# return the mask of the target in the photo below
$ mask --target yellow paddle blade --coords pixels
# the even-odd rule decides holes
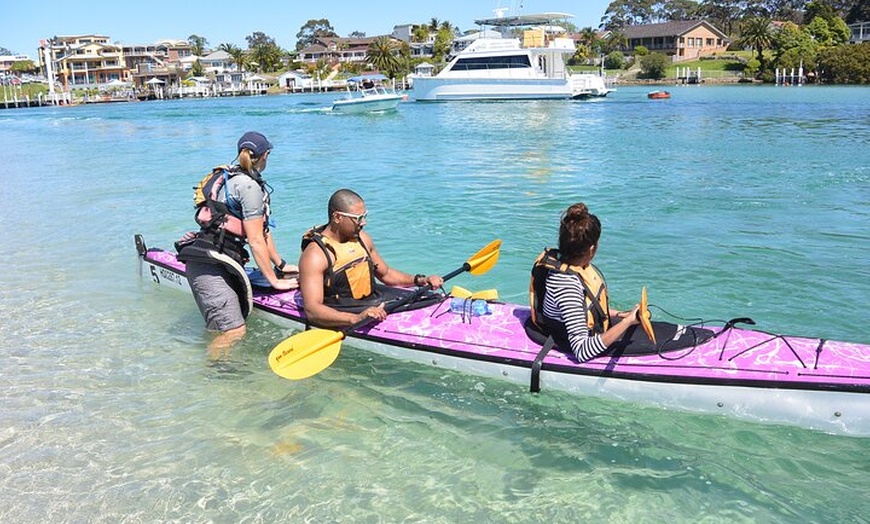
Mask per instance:
[[[498,293],[496,289],[488,289],[484,290],[480,290],[472,293],[470,297],[472,299],[478,299],[487,301],[498,300]]]
[[[501,239],[496,239],[483,248],[474,255],[466,262],[469,267],[468,271],[477,276],[484,274],[496,265],[499,256],[501,243]]]
[[[296,334],[282,341],[269,354],[269,364],[273,372],[286,379],[295,380],[306,378],[318,373],[328,367],[338,356],[344,334],[340,332],[323,329],[313,329]]]
[[[460,286],[454,285],[449,294],[453,297],[464,299],[471,298],[472,296],[472,292]]]
[[[656,342],[655,335],[650,321],[651,315],[648,309],[648,301],[647,290],[643,286],[639,311],[640,320],[642,327],[654,345]]]
[[[482,300],[489,301],[494,300],[498,300],[498,293],[496,289],[489,289],[472,292],[460,286],[454,285],[449,294],[452,297],[463,299]]]

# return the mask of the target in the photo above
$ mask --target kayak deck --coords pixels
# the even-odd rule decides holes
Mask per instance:
[[[530,313],[527,306],[505,303],[489,303],[490,315],[468,316],[451,312],[447,301],[419,309],[390,314],[385,320],[348,334],[350,344],[396,357],[528,383],[539,379],[544,390],[549,387],[574,392],[629,399],[646,396],[660,398],[660,404],[681,407],[686,403],[715,403],[714,408],[703,411],[744,410],[745,406],[732,404],[736,400],[761,395],[760,389],[775,390],[780,398],[778,409],[792,412],[790,417],[820,418],[825,423],[811,422],[810,426],[840,433],[870,435],[870,408],[865,395],[870,392],[870,345],[811,338],[785,336],[731,326],[706,326],[718,335],[696,346],[644,355],[605,355],[582,364],[556,348],[541,359],[539,376],[534,363],[542,347],[526,335],[523,325]],[[270,319],[289,327],[306,328],[299,292],[277,292],[254,287],[254,306]],[[174,253],[152,249],[141,255],[145,263],[152,265],[151,276],[175,287],[185,288],[184,265],[175,259]],[[806,405],[812,400],[824,398],[823,405]],[[690,386],[692,391],[680,391],[680,385]],[[782,422],[775,414],[770,420]]]

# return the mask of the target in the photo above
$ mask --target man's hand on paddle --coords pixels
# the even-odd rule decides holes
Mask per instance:
[[[431,286],[432,289],[438,289],[442,287],[444,281],[442,277],[438,275],[431,275],[426,277],[426,283]]]
[[[367,308],[358,314],[357,320],[354,322],[359,322],[365,319],[370,318],[380,321],[383,321],[387,316],[387,312],[383,302],[380,305]]]

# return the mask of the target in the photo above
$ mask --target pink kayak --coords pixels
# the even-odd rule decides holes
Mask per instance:
[[[347,334],[347,345],[393,357],[439,367],[526,384],[533,391],[559,390],[573,393],[650,404],[668,409],[721,414],[751,421],[791,425],[851,436],[870,436],[870,345],[773,334],[740,326],[753,323],[748,319],[736,319],[723,325],[689,326],[654,321],[657,342],[654,346],[640,329],[633,336],[641,340],[583,364],[556,348],[543,353],[541,343],[530,338],[523,326],[530,315],[528,306],[489,301],[484,315],[452,311],[449,301],[439,301],[420,308],[390,314],[385,321],[369,325]],[[253,286],[253,302],[256,313],[281,326],[303,330],[307,328],[300,295],[295,291],[281,292]],[[141,275],[157,284],[190,292],[182,264],[172,252],[148,248],[137,234]]]

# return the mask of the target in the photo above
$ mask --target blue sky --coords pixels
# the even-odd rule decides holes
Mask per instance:
[[[396,24],[428,22],[432,17],[448,21],[463,30],[474,28],[474,19],[493,16],[493,8],[506,7],[527,14],[546,12],[562,12],[576,15],[572,22],[579,27],[597,26],[611,0],[501,0],[437,0],[430,2],[415,0],[389,1],[375,0],[310,0],[302,2],[287,0],[256,0],[245,2],[170,0],[146,0],[134,3],[102,0],[75,2],[56,0],[42,0],[36,3],[20,1],[7,2],[3,8],[4,22],[0,35],[0,46],[35,59],[40,40],[51,36],[95,33],[110,37],[111,41],[126,44],[148,44],[166,38],[185,39],[192,34],[204,36],[213,48],[224,42],[246,47],[245,37],[258,30],[275,39],[278,45],[287,49],[295,48],[296,34],[308,20],[327,18],[339,35],[345,36],[354,31],[362,31],[368,36],[390,33]]]

